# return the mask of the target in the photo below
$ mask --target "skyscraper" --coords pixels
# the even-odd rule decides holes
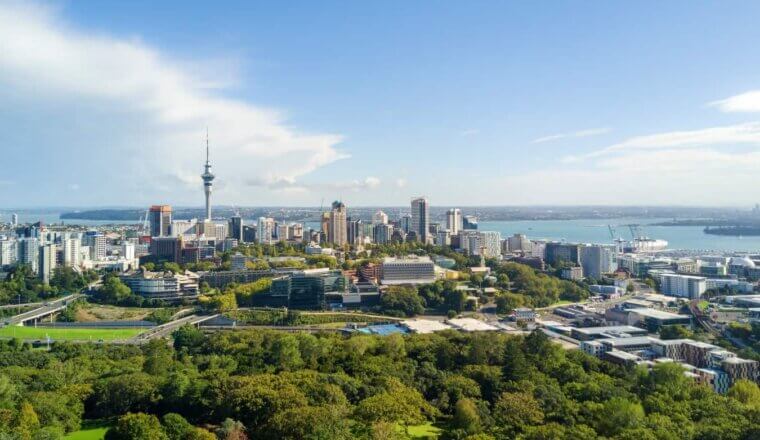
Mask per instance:
[[[344,246],[347,242],[347,210],[346,205],[336,200],[332,205],[332,209],[330,213],[328,233],[328,241],[338,246]]]
[[[373,222],[372,222],[374,225],[379,224],[387,224],[388,222],[388,215],[381,210],[378,210],[373,216]]]
[[[170,236],[170,229],[172,222],[172,209],[170,205],[154,205],[150,207],[149,214],[150,235],[153,237]]]
[[[354,245],[358,244],[362,241],[363,237],[363,223],[361,219],[353,219],[349,217],[347,220],[347,240],[349,244]]]
[[[461,210],[457,208],[452,208],[447,211],[446,216],[446,229],[448,229],[451,235],[457,235],[462,228],[463,220]]]
[[[463,217],[462,229],[467,230],[477,230],[478,228],[478,224],[477,217],[472,215],[468,215]]]
[[[63,265],[71,267],[79,267],[81,260],[81,243],[80,238],[76,237],[74,238],[67,238],[63,240]]]
[[[419,240],[424,243],[427,243],[429,235],[429,208],[427,199],[424,196],[411,200],[411,224],[410,231],[414,231]]]
[[[12,226],[17,226],[18,224],[18,215],[15,213],[13,213],[11,219]]]
[[[49,283],[52,273],[56,266],[56,245],[52,244],[47,244],[40,246],[38,253],[39,260],[38,265],[38,276],[45,284]]]
[[[204,167],[205,169],[204,173],[201,176],[203,180],[204,184],[205,202],[205,220],[211,220],[211,213],[210,196],[212,191],[213,181],[215,177],[211,172],[211,166],[209,156],[209,146],[208,133],[207,131],[206,142],[206,162]]]
[[[243,221],[241,215],[235,215],[230,218],[229,225],[229,236],[242,242],[243,240]]]
[[[256,238],[258,243],[265,244],[272,244],[274,235],[275,224],[274,219],[265,217],[259,217],[257,225]]]

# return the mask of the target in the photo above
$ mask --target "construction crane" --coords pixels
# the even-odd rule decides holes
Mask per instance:
[[[641,229],[641,226],[637,224],[629,224],[628,226],[632,236],[632,239],[635,240],[643,236]]]
[[[149,213],[150,209],[149,208],[145,210],[144,218],[142,215],[140,219],[141,227],[142,234],[144,235],[148,233],[149,226],[148,225],[149,217]]]

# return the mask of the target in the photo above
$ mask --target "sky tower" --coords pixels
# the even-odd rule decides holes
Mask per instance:
[[[206,161],[204,166],[205,170],[201,176],[203,180],[204,184],[205,202],[205,210],[206,220],[211,220],[211,213],[210,196],[212,191],[213,181],[215,177],[211,172],[211,164],[209,158],[209,144],[208,131],[207,129],[206,144]]]

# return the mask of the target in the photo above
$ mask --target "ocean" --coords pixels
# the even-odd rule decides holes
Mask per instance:
[[[668,221],[673,219],[639,218],[619,218],[607,220],[592,219],[586,220],[552,220],[530,221],[507,221],[479,222],[478,230],[498,231],[505,238],[516,233],[521,233],[532,239],[564,240],[570,242],[595,243],[612,243],[608,225],[612,225],[616,236],[628,240],[632,238],[629,228],[624,225],[635,224],[640,225],[641,233],[647,237],[669,241],[668,249],[725,252],[731,251],[760,253],[760,236],[748,237],[735,237],[704,234],[702,226],[654,226],[653,223]]]

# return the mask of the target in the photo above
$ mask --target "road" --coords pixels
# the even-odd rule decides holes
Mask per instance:
[[[8,318],[4,321],[6,325],[22,325],[29,321],[51,315],[67,307],[69,303],[70,303],[84,295],[79,294],[74,294],[45,303],[42,307]]]
[[[709,333],[715,336],[724,338],[731,342],[733,345],[741,349],[747,348],[749,346],[741,340],[730,335],[715,326],[709,318],[701,312],[698,306],[700,299],[696,299],[689,302],[689,309],[691,313],[697,321],[697,323],[705,329]]]
[[[192,325],[196,325],[202,322],[210,320],[220,316],[219,314],[209,315],[199,315],[193,314],[155,327],[132,338],[135,343],[145,342],[151,339],[159,338],[163,338],[171,335],[174,331],[187,324]]]

